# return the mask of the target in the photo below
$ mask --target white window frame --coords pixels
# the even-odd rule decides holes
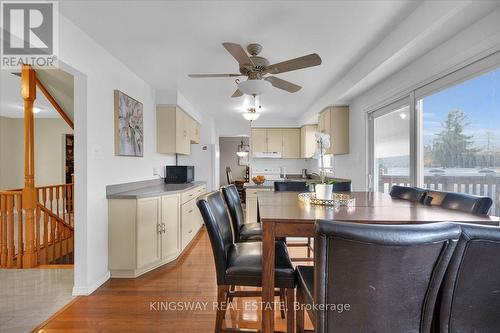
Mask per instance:
[[[399,107],[409,104],[410,108],[410,183],[415,186],[423,186],[424,182],[423,149],[422,135],[421,131],[423,118],[423,114],[421,108],[417,107],[418,101],[425,97],[436,93],[494,70],[500,67],[500,51],[496,51],[486,56],[472,58],[460,65],[449,69],[438,76],[429,79],[393,97],[389,99],[384,103],[368,109],[366,112],[367,128],[367,169],[368,173],[367,190],[372,192],[375,191],[373,180],[373,176],[375,164],[374,155],[374,119],[395,110]]]

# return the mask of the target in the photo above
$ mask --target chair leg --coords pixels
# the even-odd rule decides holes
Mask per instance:
[[[286,314],[285,310],[286,304],[286,292],[284,288],[280,289],[280,308],[281,318],[284,319],[286,318]]]
[[[236,285],[230,285],[229,287],[229,294],[228,292],[227,295],[227,303],[231,303],[233,301],[233,297],[230,293],[231,292],[232,292],[236,289],[235,286]]]
[[[291,288],[287,289],[286,290],[286,308],[287,314],[286,312],[287,320],[287,333],[294,333],[295,323],[295,311],[294,307],[295,301],[295,289]]]
[[[225,285],[218,285],[217,288],[217,309],[216,316],[215,329],[215,333],[220,333],[222,330],[222,325],[224,320],[226,307],[227,307],[225,303],[227,298],[227,295],[229,290],[229,286]]]
[[[303,302],[302,291],[298,289],[297,288],[296,299],[297,302],[299,307],[295,313],[296,315],[296,333],[304,333],[304,310],[300,308],[302,306]]]

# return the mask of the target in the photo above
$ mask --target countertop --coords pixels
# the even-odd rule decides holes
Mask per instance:
[[[299,182],[316,183],[320,183],[320,179],[318,178],[306,178],[292,177],[294,178],[290,178],[277,180],[272,181],[272,180],[265,181],[262,185],[256,185],[256,184],[252,182],[246,183],[244,184],[244,188],[256,189],[257,188],[273,188],[274,190],[274,183],[277,182]],[[327,178],[327,180],[334,180],[340,182],[349,182],[352,181],[348,179],[334,178]]]
[[[108,186],[107,191],[107,199],[136,199],[169,195],[183,192],[192,188],[204,185],[207,183],[201,181],[183,184],[165,184],[162,179],[161,182],[156,182],[142,183],[138,182],[135,188],[130,189],[130,184],[121,184]],[[119,191],[121,187],[124,191]]]

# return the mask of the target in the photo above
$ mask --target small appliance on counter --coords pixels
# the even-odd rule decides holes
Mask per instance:
[[[194,166],[165,166],[165,183],[190,183],[194,181]]]

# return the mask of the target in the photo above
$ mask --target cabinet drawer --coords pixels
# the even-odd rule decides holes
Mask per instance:
[[[199,225],[198,224],[196,212],[197,207],[194,199],[188,202],[182,205],[181,235],[182,244],[182,248],[185,248],[188,244],[193,238],[198,230]]]
[[[197,188],[193,188],[191,189],[186,191],[181,194],[181,203],[184,204],[189,201],[196,198],[197,196]]]

